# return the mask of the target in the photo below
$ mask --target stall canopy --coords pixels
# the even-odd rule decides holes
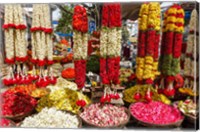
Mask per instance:
[[[133,20],[137,20],[138,18],[139,11],[140,9],[141,3],[123,3],[121,4],[122,12],[122,19],[124,20],[128,19]]]

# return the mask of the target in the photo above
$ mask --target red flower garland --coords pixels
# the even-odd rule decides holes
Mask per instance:
[[[88,30],[88,21],[86,9],[84,7],[77,5],[76,7],[75,5],[73,19],[72,26],[73,24],[73,29],[81,32],[86,33]]]
[[[109,82],[107,72],[107,68],[105,67],[107,67],[106,63],[107,59],[105,58],[100,58],[100,74],[102,81],[103,84],[109,84]]]
[[[158,61],[158,56],[159,58],[158,54],[159,55],[158,49],[159,49],[160,35],[159,33],[156,33],[155,37],[154,50],[154,57],[153,55],[154,61]]]
[[[145,57],[145,49],[146,37],[146,33],[143,31],[139,31],[138,40],[138,52],[137,53],[138,57]]]
[[[86,70],[86,60],[76,60],[74,61],[75,69],[75,81],[79,89],[83,88],[85,83],[86,75],[85,76]]]
[[[110,7],[106,4],[103,5],[102,14],[102,26],[108,27],[109,16],[109,12],[108,14],[109,10],[108,8]]]
[[[146,51],[146,55],[150,55],[153,56],[154,54],[154,45],[155,41],[156,31],[154,30],[148,30],[147,33],[147,38],[146,49],[145,53]]]
[[[22,24],[17,25],[10,23],[8,24],[3,24],[2,28],[6,29],[13,28],[23,30],[27,28],[26,25]]]
[[[165,41],[166,45],[165,43],[164,55],[171,55],[173,50],[173,46],[174,36],[174,32],[170,32],[172,31],[166,33],[166,43]]]
[[[15,59],[13,58],[10,59],[6,58],[5,57],[5,62],[8,64],[14,64],[15,63]]]
[[[42,31],[48,34],[51,34],[53,31],[53,29],[51,28],[37,27],[32,27],[30,30],[31,32]]]
[[[102,57],[101,59],[100,57],[100,75],[102,79],[102,83],[105,84],[109,84],[114,83],[115,85],[120,83],[119,80],[119,74],[120,64],[119,66],[120,61],[120,57],[108,57],[107,59]],[[120,4],[116,3],[118,4],[105,4],[103,5],[102,16],[102,26],[112,28],[117,27],[121,27],[121,8]]]
[[[15,60],[19,62],[26,62],[28,60],[28,56],[24,56],[26,57],[16,57]]]

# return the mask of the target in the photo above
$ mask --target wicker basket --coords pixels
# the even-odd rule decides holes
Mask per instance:
[[[195,124],[198,118],[198,114],[196,117],[188,114],[184,114],[185,116],[185,121],[186,119],[189,123],[194,124]]]
[[[185,121],[186,119],[189,123],[194,124],[195,124],[195,123],[197,120],[199,116],[198,114],[195,116],[193,116],[189,114],[184,113],[181,111],[184,116],[185,116]],[[172,104],[177,107],[178,103],[178,101],[176,101]]]
[[[95,125],[82,118],[80,115],[82,113],[79,113],[79,118],[80,116],[84,124],[86,124],[88,126],[98,128],[106,128],[104,129],[109,128],[113,128],[111,129],[117,128],[115,129],[120,128],[122,128],[129,122],[130,118],[130,113],[128,109],[124,107],[125,108],[125,112],[126,112],[128,116],[127,120],[118,125],[112,126],[105,126],[107,127],[99,126]],[[91,104],[86,106],[85,107],[85,108],[91,106],[89,105],[93,105]],[[119,107],[121,106],[119,105],[114,105]]]
[[[167,124],[155,124],[142,121],[138,119],[133,115],[131,113],[131,115],[133,119],[133,120],[137,122],[143,126],[154,128],[170,128],[177,127],[181,126],[181,125],[184,120],[184,115],[182,119],[176,122]],[[131,104],[129,108],[130,114],[131,112],[130,108],[132,104]]]
[[[30,115],[34,112],[35,109],[34,108],[29,112],[24,114],[24,113],[13,116],[3,116],[1,117],[5,118],[15,121],[22,120],[26,117]]]

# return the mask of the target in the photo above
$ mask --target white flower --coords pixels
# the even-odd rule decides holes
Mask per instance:
[[[77,118],[76,115],[71,115],[71,114],[56,110],[56,108],[43,108],[41,112],[31,117],[28,117],[22,122],[21,127],[29,127],[46,128],[44,127],[53,128],[78,128],[79,123]]]

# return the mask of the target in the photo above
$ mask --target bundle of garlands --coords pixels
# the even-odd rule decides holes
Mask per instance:
[[[190,22],[189,23],[189,34],[187,40],[186,54],[185,58],[184,67],[184,78],[185,76],[184,86],[185,88],[189,88],[194,92],[196,92],[194,84],[196,79],[196,75],[198,75],[198,70],[194,67],[198,67],[198,57],[197,59],[198,53],[198,27],[199,29],[198,20],[198,14],[196,10],[197,9],[194,9],[191,14]]]
[[[53,75],[51,66],[53,63],[53,45],[52,34],[53,30],[51,26],[50,12],[50,8],[48,4],[34,4],[33,7],[33,14],[31,32],[31,37],[32,43],[31,41],[32,51],[32,56],[31,61],[33,64],[33,70],[32,75],[36,81],[36,85],[39,87],[45,87],[50,84],[54,84],[56,83],[56,79]],[[39,76],[36,72],[36,69],[40,70],[39,71]]]
[[[165,12],[165,14],[162,41],[161,52],[160,65],[160,69],[162,73],[163,85],[161,89],[159,89],[159,92],[164,94],[169,97],[174,97],[176,91],[175,88],[175,81],[176,77],[180,71],[180,58],[181,52],[182,42],[184,27],[184,11],[181,7],[181,6],[176,4],[172,6]]]
[[[139,26],[138,45],[138,49],[136,61],[136,70],[137,84],[136,86],[129,89],[125,90],[124,95],[124,100],[128,99],[131,92],[132,96],[133,94],[132,100],[133,102],[141,100],[151,101],[152,100],[153,92],[152,93],[153,88],[152,85],[154,82],[155,77],[160,74],[158,71],[158,53],[160,38],[160,23],[161,19],[160,12],[160,4],[156,2],[149,2],[151,3],[146,3],[142,4],[139,14]],[[147,90],[145,91],[140,91],[140,87],[143,85],[146,85]],[[142,95],[141,93],[145,93],[144,92],[146,93]]]
[[[120,99],[119,94],[115,91],[111,91],[110,86],[111,88],[114,84],[116,88],[119,84],[119,71],[120,67],[119,62],[120,64],[121,46],[121,8],[120,4],[116,3],[117,4],[113,3],[114,4],[104,4],[102,8],[102,24],[100,40],[100,75],[102,80],[102,84],[105,86],[104,93],[104,97],[103,95],[100,101],[103,103],[112,101],[110,100],[112,99]]]
[[[30,83],[32,79],[31,77],[27,75],[27,72],[26,63],[28,59],[27,52],[27,43],[25,38],[26,32],[26,26],[23,17],[23,10],[21,6],[22,5],[15,4],[17,5],[5,5],[4,25],[3,25],[5,36],[5,52],[6,56],[5,61],[8,65],[10,69],[9,68],[9,73],[3,80],[4,85],[24,84],[26,84]]]
[[[75,81],[79,89],[81,89],[84,87],[86,78],[86,64],[88,45],[88,21],[86,9],[82,6],[80,5],[76,5],[74,9],[73,20],[73,24],[72,22],[74,32],[73,33],[73,37],[74,45],[73,49],[74,55],[75,73]]]

